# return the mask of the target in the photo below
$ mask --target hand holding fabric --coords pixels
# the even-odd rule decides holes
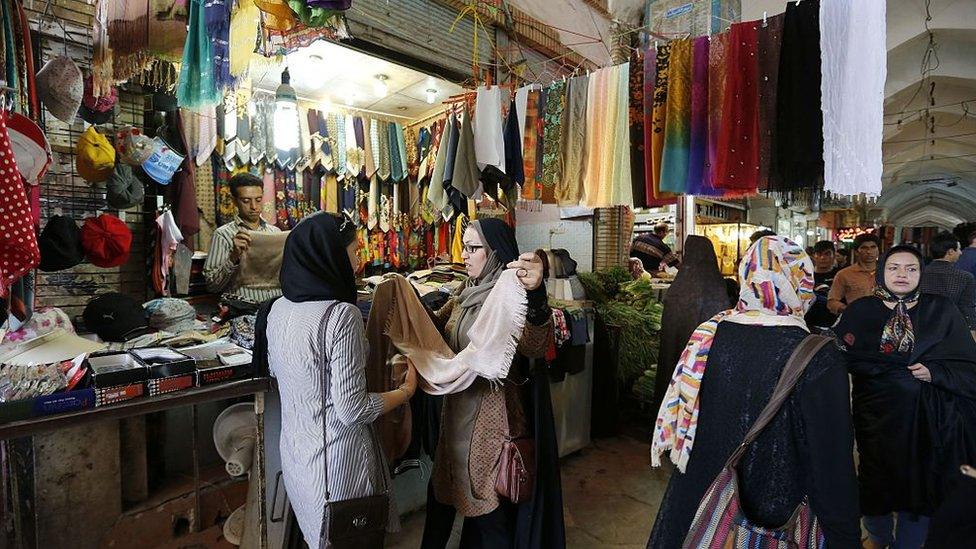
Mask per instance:
[[[511,269],[518,269],[515,274],[527,291],[535,290],[541,286],[543,279],[543,265],[541,259],[533,252],[522,253],[515,261],[506,264],[506,268]]]
[[[920,363],[916,363],[908,367],[914,377],[918,380],[928,382],[932,382],[932,376],[930,371],[927,367]]]
[[[238,263],[242,256],[246,253],[249,248],[251,240],[251,236],[245,231],[239,231],[234,237],[232,244],[233,246],[230,256],[233,262]]]

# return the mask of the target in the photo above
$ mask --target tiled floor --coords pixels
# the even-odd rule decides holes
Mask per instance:
[[[597,440],[589,447],[563,460],[561,471],[568,547],[573,549],[606,548],[644,548],[648,537],[670,474],[670,469],[651,469],[648,464],[648,442],[624,436]],[[424,517],[421,511],[405,518],[402,531],[388,540],[388,547],[399,549],[417,549],[422,535]],[[456,547],[460,522],[457,521],[451,547]]]

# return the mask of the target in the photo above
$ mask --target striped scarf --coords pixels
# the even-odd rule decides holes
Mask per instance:
[[[695,438],[700,406],[698,395],[717,327],[723,321],[762,326],[795,326],[807,331],[804,316],[815,298],[812,262],[802,247],[783,237],[763,237],[751,246],[739,266],[739,276],[743,281],[739,301],[734,309],[721,312],[696,328],[678,361],[655,423],[651,446],[651,460],[654,467],[660,466],[660,455],[669,450],[671,459],[682,473],[686,470]]]

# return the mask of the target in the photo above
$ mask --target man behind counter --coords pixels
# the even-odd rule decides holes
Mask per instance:
[[[630,252],[630,257],[639,259],[643,268],[646,272],[653,273],[663,270],[664,266],[675,267],[680,263],[678,258],[664,241],[670,231],[668,223],[660,223],[654,227],[653,232],[640,235],[633,240]]]
[[[214,233],[209,253],[204,268],[204,275],[210,292],[221,293],[221,301],[231,312],[230,316],[253,313],[260,303],[281,295],[280,288],[265,289],[242,286],[236,281],[241,258],[248,252],[251,240],[249,232],[277,233],[281,231],[275,226],[267,223],[261,217],[263,197],[263,183],[261,179],[249,173],[241,173],[231,178],[230,185],[231,193],[239,215],[232,221],[218,228]]]

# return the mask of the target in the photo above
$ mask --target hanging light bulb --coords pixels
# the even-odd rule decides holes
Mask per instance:
[[[387,75],[379,74],[374,77],[373,88],[373,93],[376,97],[381,98],[385,97],[388,93],[388,86],[386,82],[388,79]]]
[[[437,93],[438,93],[436,89],[432,88],[428,88],[426,91],[426,102],[429,104],[434,104],[436,100]]]
[[[281,74],[281,83],[276,91],[275,98],[274,129],[274,139],[276,148],[280,150],[289,150],[297,148],[299,143],[298,126],[297,94],[290,84],[290,75],[287,67]]]

